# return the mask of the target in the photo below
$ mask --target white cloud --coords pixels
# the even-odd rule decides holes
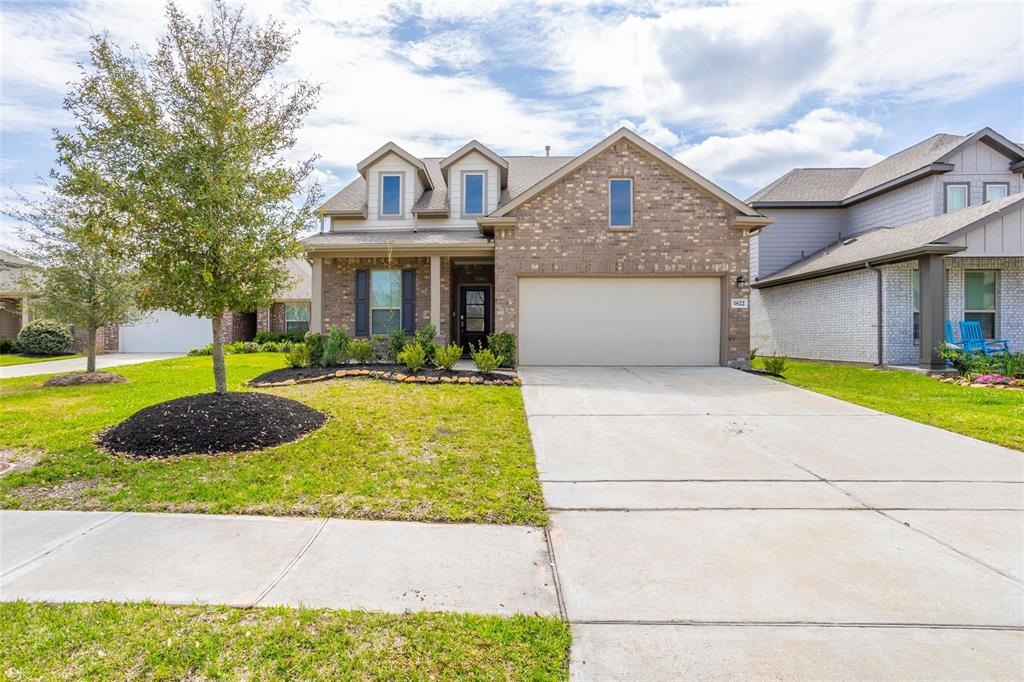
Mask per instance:
[[[713,136],[676,154],[680,161],[697,171],[712,178],[730,178],[752,192],[795,167],[863,167],[877,162],[883,156],[869,148],[856,147],[862,137],[880,135],[880,127],[865,120],[829,109],[818,109],[810,112],[789,127],[728,137]]]
[[[621,127],[626,127],[632,130],[653,144],[671,153],[681,143],[681,138],[676,133],[664,126],[658,120],[647,118],[638,125],[628,119],[623,119],[606,132],[609,134]]]

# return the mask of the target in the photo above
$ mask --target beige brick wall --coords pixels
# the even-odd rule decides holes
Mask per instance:
[[[624,139],[516,210],[517,226],[495,230],[495,329],[517,332],[519,274],[645,274],[726,275],[728,283],[726,298],[748,298],[749,288],[737,289],[735,279],[741,275],[749,282],[748,236],[744,230],[729,227],[734,210],[689,184],[684,178]],[[631,177],[634,182],[634,227],[627,231],[609,229],[607,180],[611,177]],[[728,361],[746,359],[749,349],[749,311],[726,308],[728,335],[726,343]]]

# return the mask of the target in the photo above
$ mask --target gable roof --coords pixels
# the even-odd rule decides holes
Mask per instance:
[[[752,284],[756,289],[858,269],[870,265],[907,260],[928,253],[950,254],[965,250],[965,246],[952,244],[951,240],[964,233],[1024,206],[1024,191],[1001,199],[913,222],[894,228],[880,227],[833,244],[781,271]]]
[[[449,180],[449,168],[459,160],[471,153],[475,152],[480,154],[498,166],[500,174],[500,187],[505,187],[508,180],[508,161],[494,152],[478,141],[474,139],[469,142],[458,150],[444,159],[440,160],[439,166],[446,182]]]
[[[357,165],[357,171],[365,178],[370,167],[378,161],[389,154],[395,154],[415,168],[426,186],[431,188],[430,179],[422,161],[403,149],[393,142],[389,141],[361,161]]]
[[[310,263],[303,257],[287,259],[286,266],[290,276],[290,282],[288,288],[278,292],[275,296],[275,301],[306,300],[311,299],[312,285],[312,273]]]
[[[850,205],[929,175],[951,171],[954,167],[946,161],[965,147],[981,140],[1017,162],[1024,159],[1024,149],[990,128],[984,128],[970,135],[937,134],[892,155],[867,168],[796,168],[760,190],[747,200],[755,207],[815,205],[820,206],[843,206]]]
[[[512,199],[491,214],[491,218],[505,216],[516,208],[579,168],[621,140],[627,140],[656,159],[674,170],[703,191],[733,208],[742,215],[752,217],[762,217],[759,213],[742,201],[695,172],[668,154],[627,128],[622,127],[588,150],[561,167]]]

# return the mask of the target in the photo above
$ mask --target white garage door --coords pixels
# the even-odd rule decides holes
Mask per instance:
[[[186,352],[191,349],[204,346],[212,342],[212,324],[210,319],[184,316],[165,310],[157,310],[149,314],[146,319],[134,325],[119,327],[119,344],[121,352]]]
[[[721,280],[717,278],[652,278],[630,277],[576,278],[529,278],[519,279],[519,322],[520,364],[525,365],[718,365],[720,358]]]

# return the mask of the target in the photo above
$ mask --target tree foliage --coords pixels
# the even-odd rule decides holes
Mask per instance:
[[[297,132],[318,98],[319,87],[304,81],[279,82],[273,73],[286,62],[295,38],[276,22],[248,23],[241,9],[234,11],[217,1],[208,17],[192,20],[171,3],[166,6],[167,27],[154,54],[124,53],[104,35],[94,36],[88,65],[65,102],[78,123],[75,132],[57,136],[62,165],[60,185],[69,194],[98,192],[110,199],[114,209],[129,216],[118,229],[121,245],[138,262],[141,302],[146,306],[214,319],[214,372],[218,391],[226,390],[219,317],[224,310],[250,310],[271,303],[274,293],[290,283],[285,260],[299,253],[298,232],[313,223],[314,208],[321,198],[319,187],[308,181],[315,159],[291,160]]]

